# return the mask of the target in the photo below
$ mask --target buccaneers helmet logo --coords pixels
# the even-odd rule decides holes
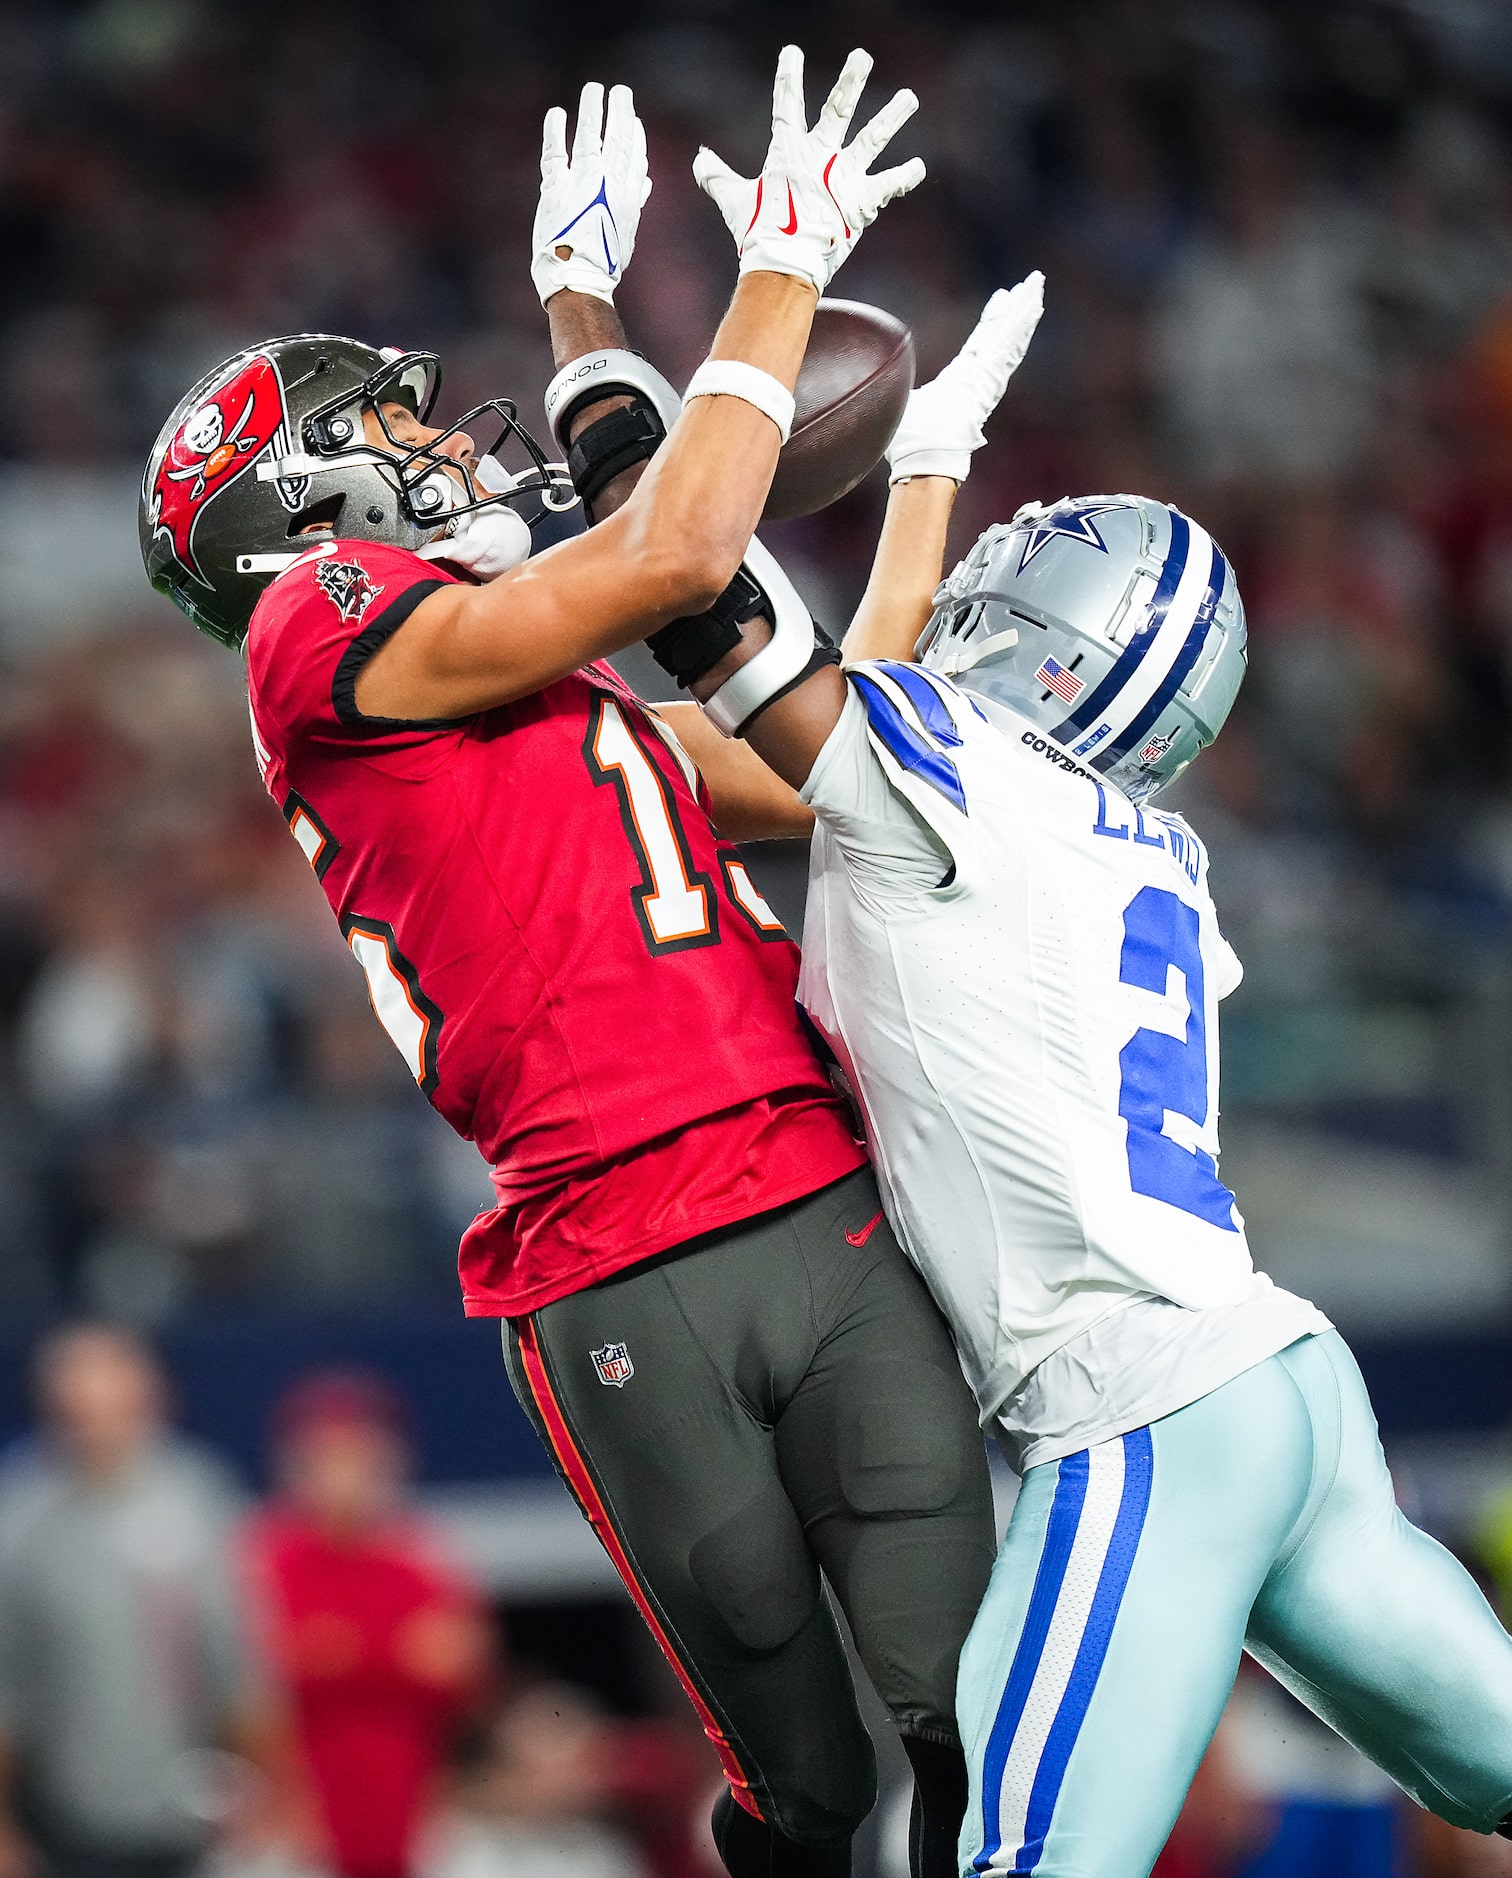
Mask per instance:
[[[284,423],[284,403],[279,379],[271,360],[260,354],[240,363],[230,378],[210,389],[169,442],[153,482],[150,512],[153,527],[169,534],[178,560],[196,576],[201,575],[192,550],[193,526],[206,503],[248,467],[275,438]]]
[[[385,589],[374,584],[368,572],[359,563],[324,560],[317,565],[315,575],[317,583],[333,603],[344,622],[360,622],[366,610]]]

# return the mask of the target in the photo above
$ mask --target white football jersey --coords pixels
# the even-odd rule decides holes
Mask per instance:
[[[1218,1171],[1218,1001],[1238,984],[1242,968],[1220,930],[1208,890],[1206,848],[1179,815],[1137,808],[1019,717],[919,667],[876,661],[853,669],[847,706],[802,792],[816,813],[799,997],[856,1087],[891,1219],[948,1318],[986,1419],[998,1413],[1041,1365],[1121,1308],[1160,1303],[1146,1338],[1170,1347],[1171,1304],[1224,1329],[1231,1374],[1328,1321],[1254,1272],[1241,1216]],[[1261,1336],[1234,1332],[1248,1302],[1261,1301],[1269,1320]],[[1138,1425],[1138,1401],[1123,1403],[1125,1424]]]

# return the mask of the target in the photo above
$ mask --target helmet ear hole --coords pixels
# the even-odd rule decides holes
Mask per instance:
[[[315,528],[335,527],[345,505],[346,495],[339,492],[309,505],[292,515],[288,523],[287,534],[291,538]]]

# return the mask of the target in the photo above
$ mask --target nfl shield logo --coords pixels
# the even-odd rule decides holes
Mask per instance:
[[[634,1376],[634,1366],[624,1342],[615,1342],[590,1351],[600,1382],[608,1386],[621,1388]]]

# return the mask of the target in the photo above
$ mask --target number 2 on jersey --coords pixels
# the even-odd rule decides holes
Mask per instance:
[[[631,896],[648,947],[654,955],[719,943],[718,914],[713,881],[695,869],[671,793],[661,772],[631,728],[617,700],[601,695],[593,705],[583,751],[595,783],[612,783],[617,791],[623,825],[641,867],[642,881]]]
[[[1233,1196],[1217,1177],[1215,1160],[1200,1148],[1187,1149],[1164,1133],[1166,1114],[1178,1114],[1205,1128],[1209,1111],[1205,992],[1198,912],[1170,890],[1144,886],[1125,909],[1120,982],[1165,996],[1172,967],[1183,975],[1189,1011],[1184,1039],[1147,1028],[1138,1029],[1119,1055],[1121,1075],[1119,1112],[1127,1124],[1127,1157],[1132,1190],[1174,1206],[1220,1228],[1236,1232]]]

